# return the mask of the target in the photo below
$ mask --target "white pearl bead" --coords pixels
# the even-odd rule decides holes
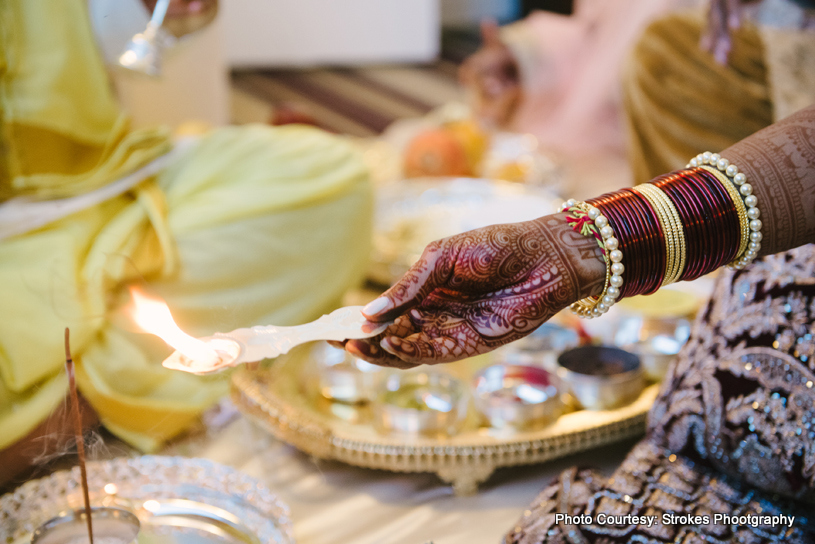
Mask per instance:
[[[612,251],[613,250],[618,249],[619,243],[618,239],[614,237],[613,237],[606,239],[604,242],[605,247],[608,251]]]
[[[756,196],[751,194],[744,198],[744,204],[748,207],[755,207],[757,204],[757,198]]]
[[[570,199],[566,201],[566,205],[569,207],[572,207],[578,202],[574,199]]]
[[[756,252],[752,250],[749,250],[745,253],[745,257],[751,259],[751,260],[756,256]]]
[[[708,163],[710,160],[712,156],[711,152],[707,152],[707,151],[702,154],[703,159],[703,163]]]
[[[601,302],[596,305],[596,309],[601,310],[599,311],[604,312],[608,310],[608,306],[602,302]]]
[[[749,250],[758,251],[759,248],[760,250],[760,244],[756,242],[750,242],[748,245]]]
[[[615,299],[619,296],[620,292],[618,287],[613,286],[609,286],[606,291],[606,295],[611,297]]]
[[[599,310],[600,309],[596,307],[591,310],[591,315],[594,317],[598,317],[602,315],[601,311]]]
[[[752,187],[750,184],[746,183],[741,186],[739,190],[742,195],[744,196],[748,196],[752,194]]]
[[[716,166],[720,171],[725,171],[729,165],[729,160],[725,158],[722,158],[717,161]]]
[[[618,250],[614,250],[610,252],[609,256],[612,262],[621,262],[623,257],[622,252]],[[758,229],[752,229],[755,230],[760,230]],[[759,221],[760,224],[760,220],[755,220]]]
[[[589,209],[588,213],[588,217],[592,220],[596,220],[600,214],[600,210],[594,207]]]
[[[754,242],[760,242],[763,238],[763,236],[761,232],[751,232],[750,235],[750,240]]]
[[[622,286],[623,282],[623,280],[621,276],[617,275],[612,275],[610,279],[609,280],[610,285],[618,288]]]
[[[749,226],[751,231],[756,231],[756,232],[761,230],[762,224],[761,220],[757,219],[755,219],[750,221]]]
[[[757,207],[752,207],[747,210],[747,215],[749,219],[758,219],[760,216],[760,211]]]
[[[698,166],[698,162],[696,158],[692,158],[694,159],[691,159],[689,165],[693,167],[694,167]]]
[[[741,185],[746,182],[746,178],[745,174],[741,173],[739,173],[734,176],[734,183],[737,185]]]
[[[603,227],[598,231],[603,239],[607,239],[613,236],[614,234],[613,229],[609,226],[607,225]]]
[[[608,295],[604,295],[602,299],[602,303],[609,307],[615,303],[615,298]]]
[[[611,273],[617,275],[622,275],[625,269],[624,265],[620,262],[616,262],[610,266]]]
[[[718,153],[714,153],[710,155],[709,164],[716,166],[721,157]]]
[[[598,229],[602,228],[608,225],[608,219],[603,215],[599,215],[594,221]]]
[[[727,166],[726,171],[725,170],[726,175],[730,177],[734,177],[739,171],[738,172],[738,167],[736,165],[730,164],[731,165]]]

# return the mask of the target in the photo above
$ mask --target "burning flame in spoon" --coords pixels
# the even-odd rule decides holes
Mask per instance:
[[[139,326],[146,331],[160,337],[169,345],[190,359],[199,363],[208,365],[215,364],[220,358],[216,351],[206,343],[183,332],[174,321],[167,305],[164,301],[149,298],[136,287],[131,287],[130,291],[136,307],[131,316]]]

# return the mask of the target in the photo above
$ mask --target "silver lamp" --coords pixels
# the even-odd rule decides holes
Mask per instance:
[[[159,32],[171,0],[158,0],[151,17],[144,32],[135,35],[128,43],[118,60],[119,66],[141,73],[156,77],[161,74],[162,37]]]

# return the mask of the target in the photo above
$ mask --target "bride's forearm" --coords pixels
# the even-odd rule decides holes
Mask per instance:
[[[761,254],[773,254],[815,241],[815,104],[798,112],[789,117],[762,130],[721,152],[722,157],[726,158],[744,172],[758,200],[762,224]]]

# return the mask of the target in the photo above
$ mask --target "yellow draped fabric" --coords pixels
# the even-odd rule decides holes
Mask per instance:
[[[0,5],[0,124],[3,145],[0,149],[0,200],[21,194],[43,197],[61,197],[97,188],[169,150],[170,146],[165,129],[129,131],[127,117],[120,111],[111,92],[104,65],[92,39],[85,1],[5,0]]]
[[[701,13],[680,13],[662,18],[649,26],[634,49],[623,74],[624,103],[628,122],[631,166],[637,183],[642,183],[658,175],[684,167],[688,160],[700,152],[722,150],[772,123],[773,112],[761,38],[755,26],[746,22],[733,36],[733,45],[728,66],[718,65],[710,54],[700,49],[699,42],[704,22]]]
[[[336,307],[344,291],[361,278],[368,257],[371,216],[371,190],[363,163],[347,143],[324,132],[306,127],[245,126],[220,129],[202,138],[159,175],[124,194],[30,232],[0,242],[0,449],[25,436],[63,401],[66,387],[62,331],[70,326],[79,386],[109,429],[143,450],[154,449],[189,425],[228,389],[225,376],[201,377],[165,370],[160,363],[172,351],[159,339],[138,332],[128,313],[128,286],[135,283],[167,301],[180,326],[196,336],[260,324],[293,324],[308,321]],[[114,180],[170,148],[161,131],[130,132],[114,101],[90,33],[83,0],[5,0],[0,3],[0,83],[2,87],[2,180],[8,193],[47,196],[77,193]]]

